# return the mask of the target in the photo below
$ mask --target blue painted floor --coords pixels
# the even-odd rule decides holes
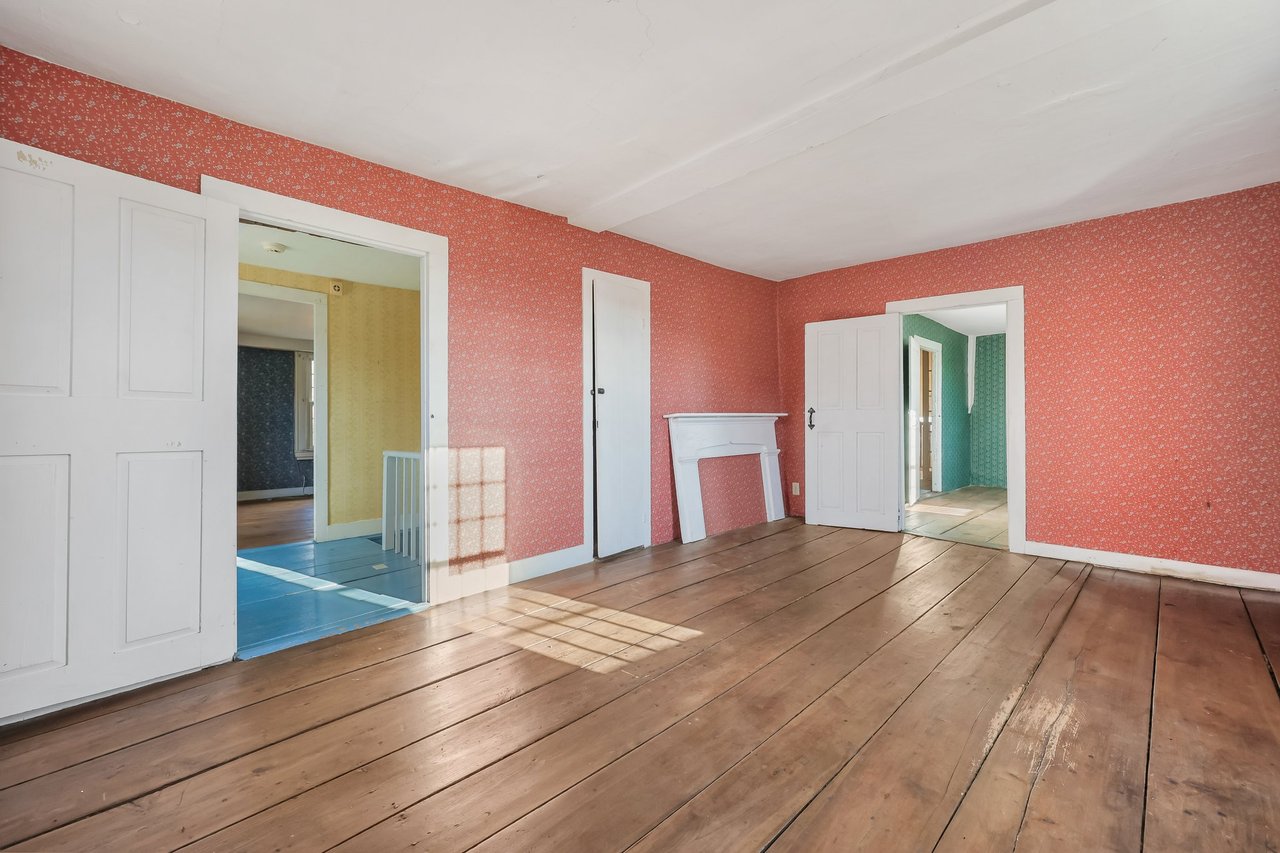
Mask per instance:
[[[383,551],[376,537],[347,539],[321,543],[307,542],[240,550],[237,555],[238,605],[238,658],[247,659],[425,609],[420,564],[391,551]]]

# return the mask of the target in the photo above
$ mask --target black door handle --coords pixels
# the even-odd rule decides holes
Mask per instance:
[[[807,410],[808,414],[808,429],[814,429],[815,425],[813,421],[813,416],[816,410],[812,406]]]

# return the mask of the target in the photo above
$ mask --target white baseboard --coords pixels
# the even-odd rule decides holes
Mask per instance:
[[[1280,591],[1280,574],[1147,557],[1137,555],[1027,541],[1025,554],[1081,562],[1109,568],[1259,590]]]
[[[587,563],[593,559],[590,546],[584,544],[560,550],[513,561],[507,564],[509,583],[516,583],[529,580],[558,571]]]
[[[378,518],[350,522],[324,525],[317,523],[315,531],[315,541],[328,541],[376,535],[382,533],[382,520]]]
[[[237,493],[237,501],[246,501],[270,499],[285,497],[305,496],[314,494],[314,487],[309,486],[305,487],[293,487],[277,489],[241,491]]]

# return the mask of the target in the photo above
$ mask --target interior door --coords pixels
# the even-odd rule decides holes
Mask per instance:
[[[805,431],[806,523],[891,531],[900,530],[903,455],[902,364],[901,316],[894,314],[805,324],[805,386],[807,423]]]
[[[933,352],[922,348],[919,353],[920,389],[919,441],[920,465],[919,488],[926,491],[933,490],[934,478],[933,468],[934,450],[934,431]]]
[[[651,542],[650,512],[650,324],[649,291],[647,283],[618,276],[600,275],[593,278],[593,316],[594,388],[588,391],[594,396],[595,418],[596,526],[597,556],[608,556],[631,548],[647,546]]]
[[[230,205],[0,139],[0,507],[0,720],[230,659],[234,651],[235,353],[236,210]]]

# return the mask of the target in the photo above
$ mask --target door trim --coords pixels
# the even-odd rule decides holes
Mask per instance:
[[[448,572],[449,539],[448,420],[448,241],[446,237],[203,175],[201,181],[201,194],[238,205],[242,217],[414,256],[423,259],[420,265],[421,415],[425,486],[424,522],[428,533],[428,559],[424,564],[429,602],[442,603],[462,596],[464,577]]]
[[[649,282],[584,267],[582,271],[583,339],[583,376],[582,383],[583,407],[583,537],[587,560],[594,559],[596,554],[595,519],[595,475],[592,395],[594,351],[592,329],[594,316],[592,286],[595,279],[639,285],[651,296],[651,287]],[[644,497],[644,517],[649,520],[643,542],[643,548],[652,546],[652,485],[653,475],[652,452],[653,413],[650,395],[649,406],[650,422],[644,447],[645,455],[649,459],[647,485]],[[650,363],[645,367],[651,389],[652,372]],[[646,320],[651,321],[652,303],[650,298]],[[652,327],[650,322],[650,341],[652,337]]]
[[[332,529],[328,522],[328,471],[329,465],[328,418],[328,294],[307,291],[240,279],[238,283],[238,294],[254,295],[275,300],[311,305],[313,310],[313,353],[315,361],[315,409],[316,407],[313,466],[313,486],[314,502],[313,541],[327,541],[333,538]],[[237,380],[237,399],[239,389]]]
[[[942,309],[1006,303],[1006,436],[1009,551],[1017,553],[1026,553],[1026,427],[1024,293],[1022,285],[888,302],[884,313],[916,314]]]
[[[906,505],[914,504],[919,498],[919,479],[920,449],[917,437],[915,418],[918,414],[911,405],[920,398],[920,351],[931,351],[934,355],[935,409],[931,437],[941,422],[942,386],[942,369],[943,347],[941,343],[913,335],[909,340],[907,417],[908,427],[906,439],[907,448],[907,464]],[[936,472],[936,482],[942,486],[942,467],[943,443],[941,431],[937,430],[937,452],[931,451],[932,471]],[[931,491],[943,491],[940,487]]]

